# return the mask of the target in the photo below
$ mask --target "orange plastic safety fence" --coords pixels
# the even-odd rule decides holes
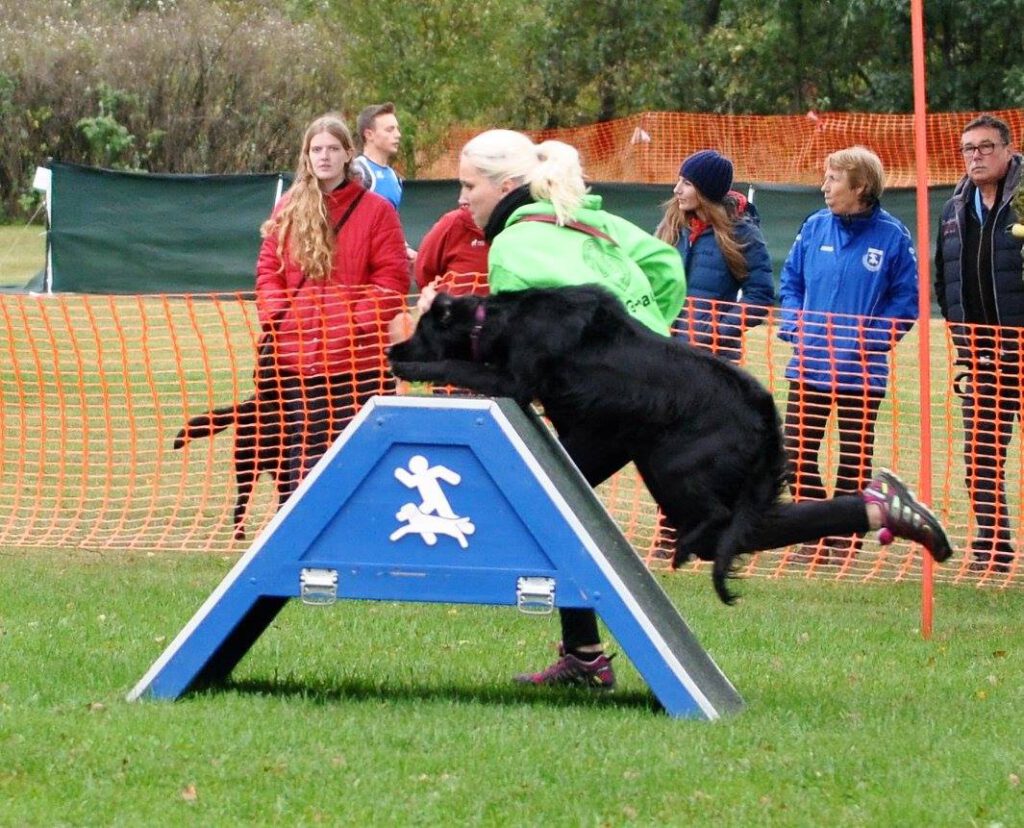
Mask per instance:
[[[250,539],[277,509],[275,482],[282,479],[280,438],[287,421],[281,405],[258,408],[251,402],[261,334],[254,303],[241,295],[116,297],[11,295],[0,297],[0,435],[0,547],[240,552],[246,547],[235,521],[236,500],[246,474],[259,476],[243,515],[245,536]],[[1020,446],[1021,360],[1024,343],[1019,330],[948,329],[942,322],[932,322],[932,399],[921,402],[915,326],[887,355],[892,370],[887,392],[878,409],[873,456],[864,466],[890,466],[913,485],[918,473],[922,403],[931,407],[934,508],[949,529],[957,554],[935,572],[939,580],[1005,586],[1024,582],[1017,559],[975,568],[971,545],[988,536],[1019,545],[1024,484]],[[851,580],[912,580],[920,577],[922,552],[901,541],[884,548],[868,537],[858,550],[795,548],[766,552],[744,559],[743,574]],[[632,468],[600,486],[598,495],[651,568],[668,567],[656,509]],[[783,414],[790,386],[785,374],[794,347],[779,338],[780,316],[772,310],[763,323],[744,332],[739,362],[772,391]],[[364,301],[358,342],[382,354],[389,337],[408,331],[411,321],[383,302],[372,312]],[[831,490],[840,471],[841,435],[833,413],[826,422],[817,458],[826,487]],[[341,382],[336,394],[392,393],[394,386],[381,372],[381,359],[361,387]],[[1003,460],[1005,511],[991,468]],[[462,283],[466,291],[482,291],[486,285],[480,275]],[[334,435],[345,423],[327,420],[327,435]],[[795,420],[802,427],[814,412],[809,406]],[[284,395],[274,371],[270,387]],[[684,569],[704,572],[706,564],[688,564]],[[295,469],[316,459],[311,450]],[[856,320],[855,338],[868,320]],[[855,489],[860,480],[840,481]]]
[[[647,112],[620,119],[581,127],[528,132],[534,140],[558,139],[574,145],[580,152],[585,171],[592,180],[652,183],[669,183],[676,179],[681,160],[701,148],[715,148],[734,160],[736,181],[765,184],[820,184],[823,163],[828,153],[854,145],[867,146],[879,155],[885,167],[888,187],[910,187],[916,184],[912,114],[812,112],[802,115],[726,115],[702,113]],[[964,125],[980,112],[930,113],[926,121],[928,156],[928,186],[952,185],[962,177],[965,168],[957,146]],[[456,126],[436,150],[438,155],[417,168],[417,179],[456,179],[460,148],[479,130]],[[1024,129],[1024,109],[996,111],[1016,135]]]

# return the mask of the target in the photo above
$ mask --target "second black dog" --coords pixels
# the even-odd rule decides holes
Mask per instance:
[[[285,462],[284,433],[279,395],[274,392],[262,391],[242,402],[215,408],[190,418],[176,436],[173,446],[178,450],[191,440],[213,436],[231,426],[235,427],[233,450],[233,467],[237,493],[233,516],[235,539],[245,539],[244,519],[256,481],[260,475],[266,473],[273,479],[278,496],[279,507],[287,498],[283,471]]]
[[[673,339],[657,335],[631,318],[618,300],[600,287],[589,286],[510,292],[484,298],[473,296],[454,298],[439,294],[409,340],[390,348],[391,369],[402,379],[458,385],[487,395],[511,397],[524,406],[537,399],[557,429],[580,429],[625,447],[653,497],[677,531],[676,566],[693,555],[714,562],[712,577],[718,595],[729,604],[734,598],[726,586],[737,554],[753,548],[758,520],[774,503],[785,481],[787,469],[780,423],[773,398],[754,378],[725,361]]]

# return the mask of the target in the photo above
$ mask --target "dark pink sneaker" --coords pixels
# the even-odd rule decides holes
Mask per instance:
[[[583,686],[601,690],[612,690],[615,684],[615,677],[611,662],[614,655],[609,656],[602,653],[589,661],[585,661],[571,654],[566,654],[560,646],[559,651],[560,656],[556,662],[540,672],[519,674],[513,678],[516,683],[540,685]]]
[[[892,472],[886,469],[880,469],[861,494],[865,503],[875,503],[881,508],[883,527],[896,537],[901,537],[915,542],[925,547],[936,561],[942,563],[952,556],[953,551],[942,525],[931,511],[917,500],[913,492]]]

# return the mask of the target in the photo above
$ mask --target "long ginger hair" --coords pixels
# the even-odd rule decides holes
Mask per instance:
[[[692,220],[699,217],[711,227],[728,269],[737,282],[743,283],[749,275],[746,261],[743,251],[744,246],[735,238],[736,203],[733,197],[728,194],[720,203],[709,200],[695,187],[698,206],[696,210],[683,212],[674,196],[662,204],[663,216],[655,231],[657,238],[675,246],[683,232],[689,232],[689,227]]]
[[[290,256],[309,280],[326,281],[332,272],[335,249],[335,239],[324,194],[321,190],[309,157],[310,144],[317,135],[326,132],[339,140],[343,148],[351,156],[354,152],[353,139],[341,116],[335,113],[328,113],[317,118],[306,128],[298,160],[293,184],[286,193],[287,199],[284,207],[261,225],[261,236],[276,235],[277,251],[283,271],[286,256]],[[350,179],[351,160],[344,166],[344,180]]]

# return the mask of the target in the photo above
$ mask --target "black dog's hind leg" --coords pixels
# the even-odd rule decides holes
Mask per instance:
[[[245,536],[244,518],[249,504],[258,474],[258,454],[259,427],[257,421],[257,405],[255,399],[251,399],[239,405],[233,450],[233,460],[237,494],[233,513],[234,535],[235,540],[243,540]]]
[[[244,540],[246,536],[244,519],[254,486],[254,479],[252,474],[239,474],[238,478],[236,502],[233,513],[233,521],[234,527],[233,534],[234,540]]]

